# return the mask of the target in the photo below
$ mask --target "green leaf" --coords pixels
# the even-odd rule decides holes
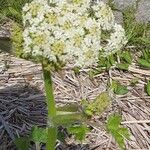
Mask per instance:
[[[83,141],[85,139],[86,133],[90,131],[88,127],[85,125],[75,125],[73,126],[68,128],[68,130],[71,134],[75,135],[75,139],[80,140],[78,141]]]
[[[129,66],[129,64],[127,63],[119,63],[121,64],[117,64],[117,68],[123,70],[127,71]]]
[[[108,92],[103,92],[97,96],[94,101],[90,103],[85,106],[84,111],[87,116],[92,116],[94,114],[102,114],[100,113],[104,112],[105,109],[111,104],[111,100],[109,95]]]
[[[119,127],[121,120],[121,115],[117,114],[113,114],[115,115],[110,116],[107,122],[107,129],[110,130],[116,130],[116,127]]]
[[[122,150],[125,150],[125,146],[124,139],[122,136],[123,135],[121,135],[117,132],[116,131],[112,131],[111,135],[112,133],[112,135],[115,139],[119,146]]]
[[[115,56],[116,55],[112,55],[114,54],[107,56],[109,57],[104,57],[100,55],[102,54],[99,55],[99,59],[98,63],[99,69],[107,69],[108,70],[111,66],[115,64],[116,61]]]
[[[150,61],[150,51],[146,49],[144,51],[143,49],[143,54],[142,58],[148,61]]]
[[[52,118],[49,119],[49,126],[61,126],[59,125],[69,126],[74,123],[76,122],[80,122],[83,121],[83,114],[78,112],[63,112],[61,111],[56,113],[58,114]]]
[[[46,143],[47,139],[47,130],[43,128],[40,128],[36,126],[32,129],[31,137],[33,142],[37,142],[42,143],[40,142],[45,143]]]
[[[16,21],[21,24],[22,24],[22,14],[21,16],[22,12],[22,7],[27,3],[31,2],[33,0],[0,0],[0,13],[8,18],[12,18],[11,19]]]
[[[22,14],[21,16],[20,12],[18,12],[15,8],[11,7],[8,8],[12,16],[16,17],[20,19],[22,18]]]
[[[108,57],[108,58],[111,65],[115,64],[115,59],[113,54]]]
[[[30,140],[30,138],[28,137],[19,137],[21,138],[16,138],[15,140],[15,144],[18,150],[29,150]]]
[[[122,115],[116,114],[113,115],[108,118],[107,124],[106,126],[109,133],[111,133],[114,138],[122,150],[125,150],[125,145],[124,141],[125,139],[129,139],[130,137],[129,130],[127,128],[123,127],[120,125],[122,119],[121,116]]]
[[[123,95],[128,93],[128,91],[127,87],[122,85],[118,82],[117,81],[113,81],[111,87],[114,93],[118,95]]]
[[[146,91],[149,96],[150,96],[150,81],[148,81],[146,85]]]
[[[115,94],[119,95],[123,95],[128,93],[128,91],[127,87],[122,85],[118,85],[114,92],[115,92]]]
[[[76,104],[67,104],[67,105],[60,107],[57,108],[57,111],[61,111],[74,112],[78,112],[79,110],[79,108],[80,106]]]
[[[142,59],[140,58],[138,61],[139,65],[143,67],[150,68],[150,62],[146,61],[148,60]]]
[[[119,131],[118,129],[119,134],[123,136],[124,138],[129,139],[130,137],[130,136],[128,128],[122,127],[120,129],[119,127]]]
[[[106,61],[106,68],[107,70],[112,66],[110,61],[108,61],[110,60]]]
[[[140,37],[134,40],[140,43],[142,45],[146,45],[144,46],[149,47],[150,45],[150,41],[148,36],[146,37]],[[147,31],[146,29],[145,31]]]
[[[63,131],[58,130],[57,133],[57,139],[64,143],[65,141],[66,136],[64,132],[63,134]]]
[[[130,52],[128,51],[126,51],[120,56],[129,64],[133,63],[132,62],[132,57]]]
[[[95,112],[92,107],[86,106],[88,107],[84,109],[84,113],[89,117],[91,117],[94,113]]]
[[[12,49],[12,53],[16,55],[14,56],[21,57],[24,55],[23,48],[23,27],[19,25],[19,24],[14,22],[13,24],[12,22],[11,29],[11,35]]]
[[[98,68],[94,68],[88,71],[89,78],[92,79],[95,77],[93,76],[100,74],[102,72],[102,68],[100,67]]]

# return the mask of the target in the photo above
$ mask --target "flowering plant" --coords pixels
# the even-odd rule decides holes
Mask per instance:
[[[88,67],[92,65],[96,65],[98,61],[99,52],[102,52],[102,55],[106,56],[119,50],[126,42],[125,32],[121,25],[115,23],[114,18],[112,11],[109,6],[108,6],[102,2],[97,2],[93,4],[88,0],[66,0],[60,1],[56,0],[51,2],[48,4],[47,0],[34,0],[30,3],[27,3],[23,8],[23,23],[25,28],[23,33],[24,43],[24,53],[28,53],[33,56],[45,58],[51,62],[56,63],[60,62],[67,63],[73,62],[74,66],[81,67]],[[102,39],[102,33],[109,30],[110,34],[108,38]]]
[[[90,2],[90,0],[61,0],[63,1],[56,0],[52,1],[42,0],[34,0],[30,3],[27,3],[23,8],[23,21],[24,29],[23,33],[24,47],[23,52],[32,56],[39,59],[42,64],[44,80],[47,101],[48,109],[48,131],[47,150],[54,150],[57,132],[55,124],[56,118],[59,119],[58,114],[59,114],[56,110],[54,97],[53,92],[51,74],[51,70],[47,70],[47,65],[63,64],[67,64],[71,63],[74,67],[78,67],[83,68],[92,66],[97,64],[100,54],[105,57],[121,49],[123,45],[125,45],[127,41],[126,39],[125,32],[121,25],[117,24],[114,19],[113,13],[109,6],[108,6],[102,2]],[[78,114],[68,112],[68,114],[71,119],[79,119]],[[108,36],[103,36],[104,32],[109,32]]]

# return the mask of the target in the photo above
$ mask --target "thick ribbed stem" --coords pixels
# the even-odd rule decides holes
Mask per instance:
[[[52,82],[51,72],[45,69],[44,66],[42,66],[43,70],[44,83],[45,89],[46,97],[48,112],[48,123],[55,115],[56,117],[56,109],[54,96]],[[48,125],[48,136],[46,146],[46,150],[53,150],[55,149],[55,145],[57,137],[57,131],[56,127],[52,126],[49,127]]]

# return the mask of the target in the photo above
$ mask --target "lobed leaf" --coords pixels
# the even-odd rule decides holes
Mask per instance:
[[[91,116],[94,114],[100,114],[111,104],[111,100],[109,95],[108,92],[103,92],[97,96],[94,101],[88,104],[87,103],[84,109],[84,111],[86,115]]]
[[[118,95],[123,95],[128,93],[128,90],[126,86],[122,85],[118,82],[117,81],[113,81],[111,87],[114,93]]]
[[[40,128],[36,126],[32,129],[31,136],[31,138],[33,142],[37,142],[42,143],[40,142],[45,143],[46,143],[47,139],[47,130],[43,128]]]
[[[125,139],[129,139],[130,137],[129,130],[127,128],[123,127],[120,125],[121,121],[121,115],[117,114],[115,114],[113,115],[108,118],[107,124],[106,126],[109,133],[111,133],[114,138],[122,150],[125,150],[125,143],[124,141]]]
[[[68,128],[68,130],[71,134],[75,135],[75,139],[80,140],[78,141],[83,141],[85,139],[86,133],[90,131],[88,127],[86,125],[82,124],[80,125],[75,125],[71,127]]]

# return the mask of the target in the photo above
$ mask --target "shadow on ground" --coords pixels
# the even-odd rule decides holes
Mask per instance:
[[[15,150],[16,148],[14,143],[15,137],[28,135],[29,134],[32,127],[36,125],[42,127],[46,127],[46,121],[47,115],[46,104],[44,100],[45,98],[42,92],[40,91],[35,87],[26,86],[18,85],[14,85],[16,86],[11,86],[0,90],[0,142],[0,150]],[[57,145],[57,150],[87,150],[89,149],[87,145],[79,145],[81,144],[75,145],[74,144],[68,145],[60,143],[58,147]],[[33,144],[31,149],[35,149]],[[44,147],[43,145],[43,149],[45,149]]]

